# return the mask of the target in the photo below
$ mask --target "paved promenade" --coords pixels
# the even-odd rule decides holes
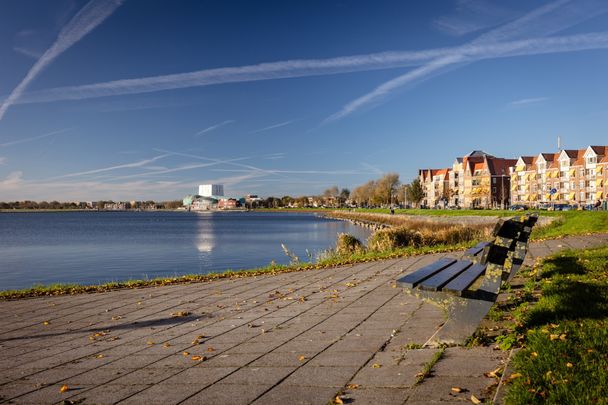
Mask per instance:
[[[0,403],[44,404],[48,403],[129,404],[328,404],[340,393],[343,403],[364,404],[424,404],[447,401],[469,401],[471,394],[486,401],[492,399],[487,390],[498,381],[482,375],[503,365],[507,354],[490,348],[449,348],[433,369],[432,375],[416,385],[417,376],[438,350],[421,347],[445,320],[440,309],[403,293],[394,283],[397,278],[445,255],[437,254],[329,269],[203,283],[119,291],[105,293],[0,302]],[[608,243],[608,235],[532,243],[529,260],[568,247],[583,247]],[[462,388],[460,393],[452,391],[452,387]]]

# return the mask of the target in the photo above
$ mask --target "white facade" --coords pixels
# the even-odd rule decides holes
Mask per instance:
[[[203,185],[199,185],[199,189],[198,193],[200,196],[207,197],[220,197],[224,196],[224,189],[223,185],[211,184],[205,184]]]

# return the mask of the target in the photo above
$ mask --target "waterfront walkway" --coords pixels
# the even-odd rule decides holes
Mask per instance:
[[[491,388],[498,380],[483,375],[504,365],[508,354],[485,346],[472,349],[450,348],[433,368],[432,374],[416,385],[416,380],[439,349],[420,348],[444,321],[443,311],[404,293],[395,284],[396,279],[447,254],[435,254],[328,269],[190,284],[82,295],[28,299],[0,303],[0,403],[189,404],[328,404],[339,394],[342,402],[357,404],[412,404],[451,401],[470,401],[471,395],[487,401],[492,399]],[[527,262],[567,247],[580,248],[608,243],[608,234],[532,243]]]

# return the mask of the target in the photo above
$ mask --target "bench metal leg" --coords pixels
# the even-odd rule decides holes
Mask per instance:
[[[453,297],[450,304],[447,309],[448,313],[448,319],[444,325],[429,339],[425,345],[430,346],[437,346],[442,344],[455,345],[463,345],[469,337],[475,333],[480,323],[487,314],[495,301],[489,301],[474,299],[469,299],[458,297]]]
[[[496,295],[487,293],[483,299],[473,298],[465,298],[446,294],[438,292],[416,290],[406,292],[412,295],[438,306],[446,311],[447,320],[430,339],[426,342],[425,346],[437,346],[442,344],[455,345],[463,345],[469,336],[473,335],[482,320],[487,314],[494,303],[496,299]]]

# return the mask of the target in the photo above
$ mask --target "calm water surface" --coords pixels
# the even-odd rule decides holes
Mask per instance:
[[[119,280],[149,278],[194,273],[205,273],[230,269],[242,269],[268,265],[272,260],[285,264],[290,262],[281,249],[282,242],[302,260],[308,260],[306,250],[315,253],[334,246],[337,233],[347,232],[363,240],[369,236],[369,230],[345,222],[323,218],[311,213],[263,213],[241,212],[216,213],[154,212],[62,212],[58,213],[0,213],[0,289],[26,288],[38,283],[75,283],[92,284]]]

